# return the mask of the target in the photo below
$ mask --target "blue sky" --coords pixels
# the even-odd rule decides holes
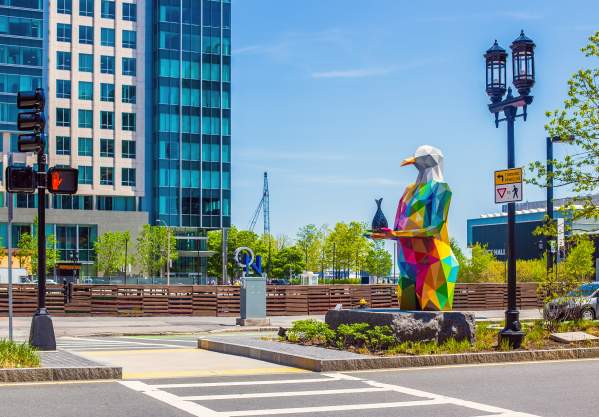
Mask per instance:
[[[496,129],[486,106],[489,101],[484,91],[484,52],[496,39],[506,49],[522,28],[536,43],[537,83],[533,89],[534,100],[527,122],[516,122],[516,164],[543,158],[545,150],[544,111],[560,106],[566,94],[566,81],[579,67],[591,65],[579,51],[593,31],[599,29],[599,9],[595,0],[563,1],[434,1],[418,2],[398,0],[233,0],[233,174],[233,224],[245,229],[261,197],[263,171],[268,171],[270,184],[271,232],[294,237],[298,227],[309,223],[334,225],[338,221],[371,221],[375,211],[374,198],[383,197],[383,211],[391,221],[404,187],[417,176],[414,167],[399,167],[399,163],[423,143],[439,147],[445,154],[445,176],[454,193],[449,218],[450,234],[466,245],[466,219],[500,209],[493,202],[493,171],[506,167],[506,126]],[[528,201],[543,199],[542,190],[527,186],[524,195]],[[565,151],[557,147],[558,158]]]

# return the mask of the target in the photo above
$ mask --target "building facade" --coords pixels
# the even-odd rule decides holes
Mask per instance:
[[[48,138],[47,151],[49,166],[70,166],[79,170],[79,193],[75,196],[50,195],[48,205],[48,232],[55,234],[62,259],[68,261],[75,252],[83,264],[82,275],[93,275],[93,241],[106,230],[130,230],[134,241],[143,224],[167,225],[176,236],[179,256],[172,268],[172,274],[193,278],[195,282],[206,282],[207,230],[230,227],[230,149],[231,13],[229,0],[3,0],[0,8],[0,119],[2,169],[8,164],[8,153],[12,152],[13,163],[34,165],[34,155],[17,153],[16,110],[16,91],[45,87],[47,95],[46,109]],[[31,195],[14,195],[15,208],[14,247],[22,232],[31,231],[37,200]],[[0,200],[0,234],[6,243],[6,200]]]
[[[152,173],[147,188],[152,194],[147,200],[150,217],[160,223],[173,227],[176,232],[180,254],[175,267],[178,272],[205,275],[207,261],[206,230],[230,227],[231,171],[231,109],[231,5],[229,0],[155,0],[153,11],[153,31],[146,42],[153,45],[153,52],[146,65],[153,68],[153,78],[147,81],[147,90],[152,92],[152,108],[147,114],[153,114],[152,132],[147,141],[149,150],[147,164]]]
[[[546,212],[546,201],[516,203],[516,258],[528,260],[543,257],[547,243],[545,238],[534,233],[536,229],[544,224]],[[480,215],[480,217],[467,220],[467,243],[469,247],[475,244],[483,245],[499,260],[503,261],[507,260],[507,206],[504,206],[501,212]],[[566,229],[566,236],[572,234],[587,234],[595,241],[596,251],[595,258],[599,257],[599,222],[595,219],[577,219],[573,221],[561,211],[560,207],[568,203],[568,199],[555,199],[554,203],[555,207],[553,215],[554,219],[563,218],[568,227]],[[599,194],[592,199],[595,204],[599,204]]]

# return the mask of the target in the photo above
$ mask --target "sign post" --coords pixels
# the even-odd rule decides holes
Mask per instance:
[[[495,171],[494,181],[495,185],[495,204],[507,203],[518,202],[523,200],[523,181],[522,168],[513,168],[510,169]]]

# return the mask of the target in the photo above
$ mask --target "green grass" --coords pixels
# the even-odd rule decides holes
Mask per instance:
[[[31,368],[40,366],[40,358],[36,350],[29,345],[25,343],[20,344],[6,340],[0,340],[0,368]]]

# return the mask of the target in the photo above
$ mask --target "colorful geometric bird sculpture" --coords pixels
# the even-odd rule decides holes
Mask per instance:
[[[390,239],[398,241],[397,255],[400,274],[399,285],[400,308],[404,310],[451,310],[453,303],[454,289],[459,270],[459,264],[450,247],[447,229],[447,219],[451,196],[450,188],[443,178],[443,153],[433,146],[425,145],[418,148],[414,156],[404,160],[401,165],[414,165],[418,170],[418,176],[415,182],[407,187],[398,205],[393,229],[376,230],[367,235],[374,239]]]

